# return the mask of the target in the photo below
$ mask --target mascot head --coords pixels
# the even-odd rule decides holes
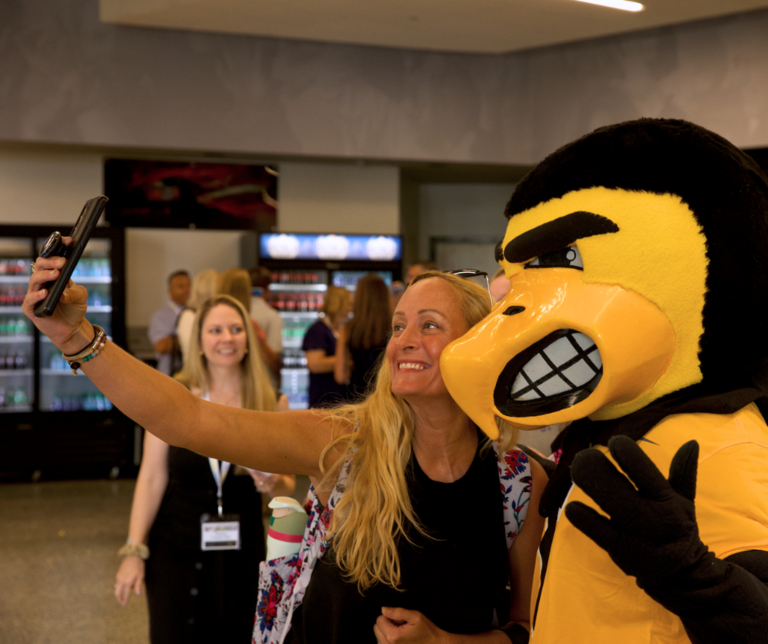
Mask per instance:
[[[695,386],[721,392],[748,384],[763,371],[768,348],[768,182],[753,160],[722,138],[690,122],[644,119],[601,128],[553,153],[520,182],[506,208],[507,230],[497,249],[497,258],[512,286],[490,315],[445,350],[440,361],[444,380],[454,399],[491,438],[498,436],[496,417],[525,430],[579,419],[610,420],[631,414],[670,394]]]

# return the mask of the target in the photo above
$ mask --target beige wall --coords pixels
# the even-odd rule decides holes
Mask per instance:
[[[126,231],[126,265],[127,269],[126,292],[126,323],[128,327],[147,326],[152,313],[167,304],[166,277],[177,270],[187,270],[192,277],[201,270],[211,268],[222,271],[239,264],[239,245],[241,233],[229,231],[133,228]]]
[[[378,166],[334,164],[298,163],[280,163],[278,229],[284,232],[316,232],[374,234],[399,234],[399,169],[394,166]]]
[[[101,155],[89,153],[44,153],[20,150],[4,150],[0,146],[0,224],[66,224],[71,228],[86,200],[101,193],[103,188]]]

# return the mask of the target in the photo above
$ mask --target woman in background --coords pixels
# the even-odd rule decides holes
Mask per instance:
[[[348,384],[351,399],[363,396],[375,371],[376,364],[386,345],[389,334],[392,315],[390,304],[389,292],[382,278],[372,273],[362,278],[358,283],[355,293],[352,319],[342,328],[336,350],[336,359],[333,376],[338,384]]]
[[[204,269],[195,275],[191,287],[191,294],[176,323],[176,332],[183,360],[187,360],[187,351],[192,332],[195,314],[202,304],[216,293],[221,274],[215,269]]]
[[[218,292],[232,297],[242,304],[246,311],[250,310],[252,280],[247,270],[240,268],[229,268],[222,274]],[[272,373],[273,383],[279,384],[281,364],[281,356],[271,348],[267,342],[266,334],[256,321],[249,317],[257,337],[262,357]]]
[[[340,330],[352,307],[352,294],[345,288],[330,286],[325,293],[320,317],[307,331],[304,337],[302,347],[306,356],[309,372],[309,408],[325,407],[346,400],[346,387],[336,382],[334,375],[336,347]]]
[[[146,576],[151,641],[155,643],[186,642],[250,642],[257,592],[258,565],[265,555],[260,493],[292,494],[296,477],[273,475],[230,466],[225,462],[209,459],[182,448],[172,447],[147,431],[144,443],[144,452],[134,495],[127,545],[120,552],[125,556],[116,576],[115,597],[124,606],[132,590],[138,595]],[[221,405],[264,411],[288,408],[284,396],[279,406],[260,356],[248,314],[238,302],[226,295],[207,299],[196,315],[185,368],[177,377],[195,396]],[[240,549],[215,551],[201,549],[201,516],[217,516],[219,498],[224,516],[238,515]]]

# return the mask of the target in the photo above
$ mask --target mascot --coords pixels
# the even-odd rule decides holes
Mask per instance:
[[[442,375],[451,394],[485,433],[496,438],[498,417],[524,430],[570,421],[560,439],[561,457],[541,500],[541,512],[547,519],[533,592],[531,641],[536,644],[768,642],[768,364],[768,182],[755,162],[722,138],[686,121],[644,119],[601,128],[553,153],[521,181],[506,208],[508,227],[496,254],[512,288],[487,318],[442,353]]]

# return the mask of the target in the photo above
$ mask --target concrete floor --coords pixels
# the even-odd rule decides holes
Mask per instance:
[[[8,484],[0,485],[0,644],[146,644],[148,640],[148,624],[145,598],[133,596],[123,609],[113,597],[113,584],[119,561],[116,553],[125,540],[134,485],[134,480],[98,480]],[[296,494],[306,491],[309,482],[299,476]]]

